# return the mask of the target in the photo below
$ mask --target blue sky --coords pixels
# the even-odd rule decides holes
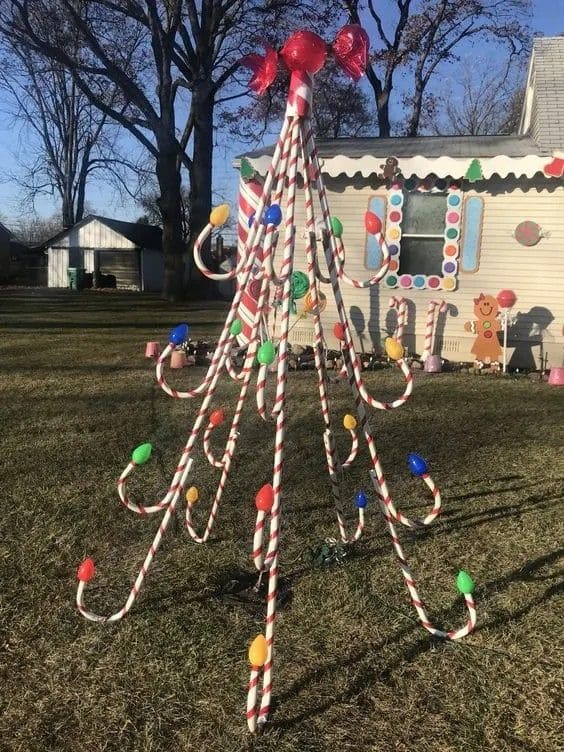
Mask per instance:
[[[7,175],[17,169],[17,156],[21,149],[26,149],[26,134],[20,134],[17,127],[5,113],[5,106],[0,98],[0,218],[8,222],[22,213],[21,203],[18,196],[18,188]],[[244,151],[245,147],[231,140],[216,147],[214,163],[214,185],[217,195],[229,201],[235,201],[237,189],[237,176],[231,165],[233,157],[239,152]],[[132,200],[126,198],[122,201],[113,189],[101,183],[91,183],[87,198],[89,206],[98,213],[123,219],[134,219],[141,213]],[[533,30],[547,36],[564,32],[564,0],[533,0],[534,12],[532,25]],[[54,213],[58,208],[56,202],[49,197],[44,197],[35,202],[37,214],[46,216]]]

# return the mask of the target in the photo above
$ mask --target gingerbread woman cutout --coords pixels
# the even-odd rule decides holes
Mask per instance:
[[[385,164],[381,164],[380,167],[382,170],[382,176],[388,180],[392,180],[401,173],[398,164],[398,160],[394,157],[390,157],[386,159]]]
[[[494,296],[481,293],[479,297],[474,299],[474,313],[477,320],[465,323],[465,331],[471,332],[476,335],[476,339],[472,347],[471,351],[475,356],[476,361],[485,364],[497,363],[501,353],[501,347],[498,340],[497,334],[501,329],[501,324],[497,318],[498,310],[498,302]]]

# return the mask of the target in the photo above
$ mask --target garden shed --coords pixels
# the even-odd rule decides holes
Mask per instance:
[[[395,329],[395,315],[390,308],[391,296],[404,297],[408,311],[404,343],[412,353],[423,353],[427,308],[432,299],[448,304],[437,331],[436,351],[452,361],[472,361],[474,336],[466,323],[474,321],[480,295],[496,295],[501,289],[513,289],[517,299],[510,316],[509,356],[514,367],[561,366],[563,357],[564,291],[564,37],[535,39],[519,132],[515,135],[396,138],[348,138],[316,141],[331,213],[342,221],[347,274],[358,279],[370,278],[382,262],[375,236],[366,233],[363,214],[369,210],[380,217],[392,260],[380,284],[365,290],[341,285],[361,349],[379,348],[384,337]],[[247,233],[248,216],[255,206],[273,153],[273,146],[244,155],[240,160],[239,249]],[[294,268],[305,271],[304,243],[305,223],[304,201],[299,198],[296,204],[297,238]],[[292,334],[295,343],[310,344],[313,340],[313,324],[307,317],[296,322]],[[336,311],[328,288],[328,306],[323,314],[329,347],[337,344],[331,334]]]
[[[48,287],[69,287],[68,269],[82,269],[86,277],[86,286],[107,287],[156,292],[162,290],[164,266],[161,237],[161,228],[147,224],[126,222],[97,215],[89,215],[72,227],[60,233],[45,244],[48,261]]]

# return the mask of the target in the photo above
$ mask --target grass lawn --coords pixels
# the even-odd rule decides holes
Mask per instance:
[[[265,734],[250,740],[245,723],[248,643],[262,628],[265,610],[259,605],[227,596],[225,585],[242,572],[250,572],[255,491],[270,478],[274,430],[257,417],[252,394],[246,409],[242,435],[213,538],[205,547],[194,543],[179,523],[168,533],[140,597],[128,618],[115,626],[99,626],[82,619],[74,608],[76,566],[87,554],[95,558],[99,572],[86,594],[86,605],[107,614],[122,605],[161,517],[141,518],[119,506],[115,482],[135,446],[148,439],[156,446],[152,461],[136,471],[131,486],[133,499],[152,501],[167,487],[200,401],[172,401],[155,385],[153,364],[142,356],[147,339],[164,341],[171,326],[184,319],[192,324],[192,337],[217,335],[226,310],[225,304],[171,306],[145,295],[50,292],[0,291],[0,362],[3,500],[0,521],[0,750],[71,752],[195,750],[445,752],[556,752],[562,728],[562,593],[561,589],[564,391],[527,380],[454,375],[417,376],[413,398],[401,409],[374,414],[372,423],[392,494],[399,508],[417,517],[429,501],[421,482],[409,476],[405,457],[416,450],[429,459],[433,476],[443,495],[444,513],[429,529],[414,534],[402,528],[402,542],[432,616],[447,628],[461,625],[466,614],[453,582],[458,568],[467,568],[475,579],[479,629],[456,644],[435,644],[416,621],[374,496],[369,504],[365,534],[342,566],[315,567],[307,551],[338,531],[326,477],[315,373],[291,373],[289,380],[289,420],[280,570],[292,592],[277,621],[273,711]],[[202,496],[197,512],[201,521],[219,474],[198,454],[193,478]],[[354,491],[368,487],[368,458],[362,450],[343,483],[352,518]],[[396,370],[366,373],[367,386],[379,398],[399,394],[402,382]],[[331,394],[337,424],[353,405],[345,385],[334,385]],[[216,402],[232,416],[236,387],[225,377]],[[195,385],[205,371],[196,367],[172,374],[172,385]],[[343,454],[348,441],[343,431],[339,438]]]

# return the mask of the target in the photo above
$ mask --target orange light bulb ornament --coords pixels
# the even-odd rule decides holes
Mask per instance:
[[[252,666],[258,668],[264,666],[268,655],[268,645],[265,636],[262,634],[258,634],[254,639],[249,647],[248,656],[249,661]]]
[[[224,411],[221,409],[217,409],[210,414],[209,420],[210,424],[214,427],[218,427],[224,423],[225,417]]]
[[[402,345],[396,340],[388,336],[385,341],[385,349],[387,354],[390,359],[395,360],[399,360],[403,357],[404,353],[404,349]]]

